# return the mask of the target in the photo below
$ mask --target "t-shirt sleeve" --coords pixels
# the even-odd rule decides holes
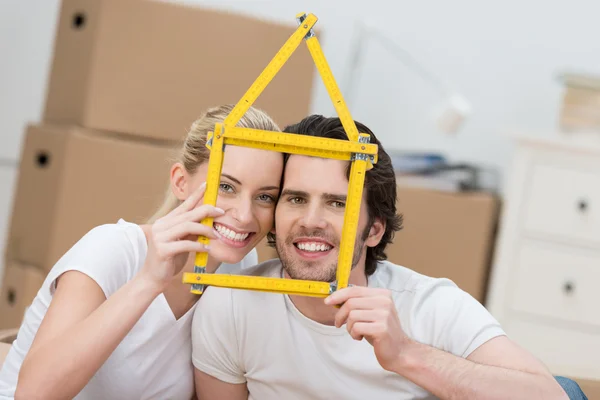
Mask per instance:
[[[196,307],[193,318],[192,327],[192,361],[195,368],[224,382],[238,384],[246,382],[239,351],[232,298],[232,290],[227,288],[209,287],[203,294]]]
[[[115,224],[106,224],[94,228],[87,233],[65,253],[48,274],[50,292],[52,296],[56,288],[56,281],[64,273],[70,271],[78,271],[88,276],[97,283],[108,298],[127,282],[132,279],[136,272],[139,260],[139,254],[126,231],[127,227]]]
[[[411,330],[415,339],[421,342],[443,350],[464,358],[468,357],[474,350],[492,338],[505,334],[499,323],[489,312],[485,307],[469,294],[456,286],[452,281],[445,279],[434,279],[420,287],[415,289],[412,305],[410,309]]]

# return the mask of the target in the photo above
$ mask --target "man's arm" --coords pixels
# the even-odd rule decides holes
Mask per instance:
[[[414,342],[409,343],[393,365],[390,370],[403,376],[442,399],[466,399],[470,398],[487,399],[568,399],[566,394],[552,376],[541,364],[527,353],[519,348],[504,335],[492,339],[478,348],[466,359],[454,355],[427,345]]]
[[[416,342],[408,337],[403,330],[391,294],[389,290],[363,287],[349,287],[334,293],[325,300],[326,304],[343,304],[337,314],[335,324],[340,328],[345,322],[350,335],[357,340],[366,339],[373,345],[376,357],[383,368],[401,375],[442,399],[529,399],[533,398],[554,399],[568,399],[561,387],[539,361],[518,347],[505,336],[498,336],[479,346],[466,359],[428,345]]]
[[[226,399],[235,400],[246,400],[248,397],[247,383],[235,384],[224,382],[195,368],[195,377],[196,395],[198,400]]]

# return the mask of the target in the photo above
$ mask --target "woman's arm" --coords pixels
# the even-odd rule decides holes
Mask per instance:
[[[57,287],[50,305],[20,370],[15,399],[38,399],[72,398],[81,391],[140,318],[155,298],[164,291],[175,275],[180,272],[190,253],[208,251],[197,239],[198,235],[214,238],[213,230],[197,222],[208,216],[214,217],[222,214],[221,210],[208,205],[200,205],[205,191],[203,185],[177,208],[153,224],[148,243],[148,253],[143,267],[135,277],[117,290],[107,299],[99,284],[85,274],[78,271],[70,271],[63,273],[57,283]]]
[[[141,275],[127,283],[106,301],[104,293],[95,281],[79,271],[68,271],[61,277],[50,306],[20,371],[15,399],[37,399],[72,398],[80,392],[136,323],[160,291],[158,286]]]

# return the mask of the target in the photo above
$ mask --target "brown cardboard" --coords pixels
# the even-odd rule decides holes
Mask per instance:
[[[168,184],[172,153],[172,148],[138,140],[133,141],[76,127],[52,126],[47,124],[31,126],[27,129],[16,188],[11,225],[8,235],[7,254],[8,259],[24,262],[47,270],[78,240],[88,231],[97,225],[117,222],[119,218],[138,223],[144,222],[161,204]]]
[[[404,215],[404,228],[396,234],[393,244],[388,245],[387,252],[389,260],[428,276],[449,278],[481,303],[485,302],[485,291],[499,208],[499,200],[490,193],[443,192],[435,190],[398,186],[397,210]]]
[[[54,53],[44,115],[44,121],[72,124],[97,129],[171,140],[181,140],[189,126],[206,108],[227,103],[237,103],[297,27],[293,20],[282,24],[225,12],[160,1],[140,0],[63,0],[54,46]],[[281,127],[298,121],[309,113],[315,68],[305,43],[299,46],[254,105],[267,111]]]
[[[278,255],[275,248],[267,245],[267,240],[265,237],[256,247],[256,248],[258,255],[258,262],[261,263],[263,262],[274,258],[278,258]]]
[[[43,283],[45,278],[45,273],[37,268],[30,266],[14,262],[9,262],[5,268],[2,288],[0,292],[0,329],[5,329],[18,328],[22,322],[25,311],[37,294]]]
[[[589,400],[600,399],[600,380],[589,380],[577,378],[570,378],[577,382],[584,393]]]

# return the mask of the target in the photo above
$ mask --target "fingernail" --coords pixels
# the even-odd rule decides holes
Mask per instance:
[[[328,297],[324,299],[324,303],[326,304],[330,304],[331,302],[330,297]]]
[[[217,207],[215,207],[215,211],[216,210],[220,213],[224,214],[226,212],[222,209]]]

